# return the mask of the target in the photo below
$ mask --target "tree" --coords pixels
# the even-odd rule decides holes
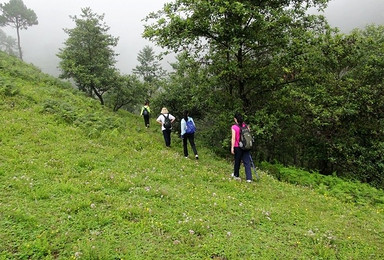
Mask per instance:
[[[84,91],[88,95],[92,97],[97,97],[102,105],[104,105],[103,95],[110,89],[114,87],[113,85],[115,81],[116,71],[114,66],[116,62],[115,57],[117,55],[112,48],[117,45],[118,39],[108,34],[109,27],[103,22],[104,15],[98,15],[92,12],[90,8],[82,8],[82,13],[80,18],[76,16],[71,17],[77,26],[72,29],[63,29],[69,35],[68,39],[64,42],[65,47],[61,49],[57,55],[61,60],[59,66],[62,72],[60,78],[73,79],[80,90]]]
[[[316,37],[316,33],[326,26],[326,20],[321,16],[309,15],[306,11],[312,7],[324,8],[328,0],[293,0],[227,1],[223,0],[213,1],[197,1],[179,0],[166,4],[161,11],[147,15],[144,36],[161,47],[177,53],[187,52],[192,59],[201,66],[199,75],[205,75],[205,83],[195,84],[203,90],[193,91],[199,95],[193,98],[206,101],[207,106],[199,111],[203,116],[202,120],[213,126],[220,126],[220,129],[225,129],[225,125],[230,124],[235,111],[241,111],[247,115],[247,119],[254,120],[254,115],[273,99],[276,91],[298,79],[284,79],[286,65],[284,61],[292,60],[303,55],[302,46],[293,44],[298,41],[307,45],[311,42],[310,38]],[[219,131],[211,134],[211,142],[216,144],[224,144],[229,131]],[[294,52],[289,50],[292,46],[296,46]],[[210,114],[203,111],[216,111]]]
[[[17,46],[16,39],[13,38],[13,37],[6,35],[0,28],[0,50],[1,50],[9,54],[10,55],[17,56]]]
[[[145,46],[139,53],[137,57],[137,59],[140,65],[137,65],[133,70],[134,74],[136,74],[141,77],[146,82],[150,83],[162,76],[163,72],[163,71],[158,61],[152,48],[148,46]]]
[[[126,75],[120,76],[120,75],[115,78],[116,82],[114,84],[115,87],[110,90],[106,93],[106,102],[112,107],[113,111],[117,111],[122,108],[123,108],[129,111],[134,112],[134,107],[140,103],[145,97],[145,90],[142,86],[142,84],[135,75]]]
[[[22,0],[10,0],[9,3],[0,4],[0,10],[2,13],[0,16],[0,26],[9,25],[16,29],[17,33],[19,56],[21,60],[23,59],[20,40],[20,30],[25,29],[33,25],[37,25],[38,23],[37,16],[33,10],[26,7]]]
[[[281,82],[276,75],[281,69],[275,59],[285,54],[284,50],[296,38],[302,37],[307,30],[312,30],[325,25],[322,18],[306,14],[309,7],[317,6],[322,9],[329,0],[292,0],[226,1],[222,0],[216,1],[197,1],[179,0],[165,5],[163,9],[148,16],[145,21],[157,20],[145,27],[143,36],[155,42],[160,46],[178,52],[187,50],[197,59],[206,64],[210,64],[211,71],[222,78],[222,89],[232,95],[235,99],[239,98],[243,104],[243,110],[248,113],[252,99],[266,91],[279,87]]]
[[[165,73],[160,64],[152,48],[146,45],[139,53],[137,57],[139,64],[133,69],[133,73],[137,75],[142,78],[144,82],[144,86],[147,90],[147,98],[149,98],[158,90],[160,86],[159,82]]]
[[[262,160],[276,160],[282,163],[319,171],[324,174],[333,174],[370,183],[380,188],[384,187],[384,177],[382,173],[384,169],[384,135],[383,131],[384,91],[383,77],[384,67],[383,48],[384,36],[384,27],[368,26],[365,31],[357,30],[348,35],[339,34],[336,30],[329,30],[324,32],[316,38],[311,46],[306,46],[306,54],[287,63],[286,72],[287,77],[299,77],[299,79],[274,92],[274,98],[264,103],[264,108],[255,113],[253,121],[258,124],[257,151]],[[303,43],[298,43],[303,49]]]
[[[206,111],[214,111],[214,116],[202,113],[202,121],[212,128],[211,141],[216,144],[221,142],[224,147],[229,133],[228,128],[234,112],[242,108],[255,136],[257,147],[254,152],[258,160],[277,161],[287,165],[294,165],[326,174],[332,174],[368,182],[379,187],[384,187],[384,134],[383,130],[384,114],[384,60],[383,55],[384,27],[369,27],[364,31],[357,30],[349,35],[344,35],[329,27],[324,17],[308,15],[307,8],[314,6],[324,7],[328,1],[283,0],[235,1],[195,1],[179,0],[165,5],[163,9],[147,16],[147,22],[152,19],[157,20],[145,27],[144,36],[161,46],[177,52],[187,52],[194,62],[187,61],[188,67],[178,66],[175,74],[171,74],[171,84],[166,95],[162,95],[162,99],[176,108],[186,100],[205,100]],[[197,75],[207,75],[205,81]],[[193,66],[198,66],[197,72],[192,71]],[[188,101],[189,105],[194,105],[194,101]]]

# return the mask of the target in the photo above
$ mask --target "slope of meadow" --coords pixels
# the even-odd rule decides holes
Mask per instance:
[[[165,149],[159,127],[152,120],[150,129],[146,129],[140,117],[125,112],[113,113],[66,84],[44,74],[34,67],[0,53],[0,259],[251,259],[384,259],[384,236],[383,207],[348,203],[307,188],[281,182],[262,172],[260,181],[251,184],[230,179],[231,163],[218,158],[207,149],[200,146],[197,138],[200,160],[184,159],[180,141],[174,135],[172,148]]]

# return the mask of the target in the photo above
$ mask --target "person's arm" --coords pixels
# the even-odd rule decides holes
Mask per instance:
[[[232,133],[231,144],[231,153],[234,154],[234,147],[235,143],[236,133],[234,129],[231,129]]]
[[[173,116],[169,114],[171,121],[172,124],[174,122],[176,118]]]
[[[142,116],[144,109],[144,107],[141,108],[140,116]]]
[[[181,137],[183,137],[184,133],[185,135],[186,123],[184,119],[182,119],[181,122],[180,127],[181,125]]]
[[[158,123],[161,125],[163,124],[161,120],[160,121],[160,116],[159,116],[156,121]]]
[[[190,119],[195,127],[196,127],[195,123],[192,117]]]

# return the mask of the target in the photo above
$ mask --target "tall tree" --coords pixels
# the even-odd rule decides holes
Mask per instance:
[[[115,56],[117,56],[113,49],[117,44],[118,38],[114,37],[107,33],[110,28],[103,22],[104,16],[93,13],[90,8],[83,8],[80,17],[75,16],[71,17],[77,26],[72,29],[63,29],[69,35],[68,39],[64,42],[65,47],[61,49],[57,55],[61,60],[59,66],[62,72],[61,78],[73,79],[78,87],[88,95],[92,97],[97,97],[104,106],[104,101],[103,96],[109,89],[114,87],[116,73],[115,62],[116,64]]]
[[[17,33],[18,46],[19,52],[19,56],[22,61],[23,58],[20,40],[20,30],[25,29],[33,25],[38,25],[37,15],[32,9],[28,9],[22,0],[10,0],[8,3],[0,4],[0,10],[2,13],[0,16],[0,26],[9,25],[16,29]]]
[[[148,16],[146,20],[150,24],[145,26],[144,36],[161,46],[176,52],[187,50],[198,59],[203,62],[211,65],[212,71],[221,76],[223,89],[235,98],[239,98],[243,104],[243,109],[248,112],[249,106],[256,95],[260,95],[264,91],[278,87],[280,81],[276,79],[276,74],[280,68],[275,59],[285,54],[284,50],[294,39],[305,35],[306,30],[312,30],[318,26],[323,26],[323,19],[308,15],[306,11],[310,8],[316,6],[320,8],[324,7],[329,0],[265,0],[227,1],[223,0],[211,1],[206,0],[201,1],[178,0],[165,5],[163,9]]]
[[[145,46],[139,53],[137,57],[139,64],[133,69],[133,73],[143,79],[144,83],[144,88],[146,88],[147,96],[146,98],[150,98],[160,87],[160,81],[165,73],[160,64],[158,56],[155,55],[153,48],[149,46]]]
[[[153,81],[161,76],[163,72],[158,60],[155,55],[153,48],[149,46],[145,46],[139,53],[137,57],[137,59],[139,63],[133,70],[134,74],[135,74],[141,77],[144,81],[145,82],[153,82]]]

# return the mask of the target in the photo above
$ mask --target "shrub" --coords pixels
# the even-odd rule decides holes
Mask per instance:
[[[365,183],[357,182],[359,181],[344,180],[338,177],[329,175],[327,176],[314,172],[309,172],[292,167],[284,167],[278,164],[271,164],[264,162],[259,166],[276,179],[293,184],[310,187],[322,194],[333,196],[343,201],[363,205],[367,204],[376,205],[380,204],[384,205],[384,191],[371,186]]]
[[[20,93],[20,89],[13,83],[8,82],[4,80],[0,80],[0,95],[5,96],[12,97],[17,95]]]

